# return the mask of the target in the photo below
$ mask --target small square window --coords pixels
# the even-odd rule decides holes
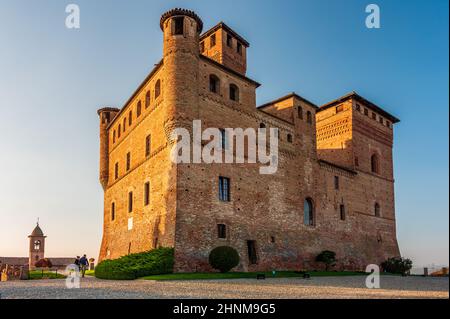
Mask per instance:
[[[227,234],[226,225],[224,224],[218,224],[217,226],[218,234],[218,238],[222,239],[226,239],[227,238]]]

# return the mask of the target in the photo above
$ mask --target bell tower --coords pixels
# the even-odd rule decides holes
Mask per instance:
[[[44,234],[39,225],[39,222],[37,222],[36,226],[32,232],[31,235],[28,236],[29,240],[29,265],[30,269],[33,269],[36,262],[39,260],[44,258],[45,244],[45,240],[46,236],[44,236]]]

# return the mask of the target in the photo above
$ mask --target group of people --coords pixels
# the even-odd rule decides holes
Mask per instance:
[[[78,266],[79,269],[83,278],[85,277],[85,273],[89,266],[89,262],[85,253],[80,259],[80,256],[77,256],[74,262],[75,265]]]

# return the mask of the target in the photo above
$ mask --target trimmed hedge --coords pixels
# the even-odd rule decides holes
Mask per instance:
[[[95,269],[95,277],[100,279],[123,280],[133,280],[137,278],[152,275],[167,274],[173,272],[174,256],[174,248],[159,248],[147,252],[127,255],[118,259],[110,260],[105,260],[99,263]]]
[[[213,268],[218,270],[222,273],[226,273],[239,264],[240,258],[238,252],[234,248],[227,246],[221,246],[215,248],[210,252],[209,259],[209,263]]]

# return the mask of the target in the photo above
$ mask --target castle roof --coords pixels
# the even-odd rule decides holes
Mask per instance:
[[[161,16],[160,23],[161,30],[163,30],[164,21],[173,16],[178,16],[182,15],[190,17],[197,21],[197,29],[199,33],[202,32],[203,27],[203,23],[199,16],[193,11],[185,9],[179,8],[175,8],[168,11]]]
[[[354,91],[352,92],[347,94],[337,99],[323,105],[319,108],[318,112],[329,108],[346,101],[350,99],[354,99],[362,103],[370,109],[376,112],[390,120],[392,123],[396,123],[400,122],[400,120],[380,107],[364,98],[358,94]]]
[[[43,237],[44,235],[43,231],[42,230],[39,225],[38,223],[36,226],[29,237]]]
[[[281,102],[290,98],[294,97],[314,107],[314,108],[318,108],[315,104],[306,99],[299,95],[294,92],[293,92],[289,94],[272,101],[266,103],[257,107],[259,109],[261,109],[274,104]]]
[[[240,41],[245,47],[249,47],[250,45],[247,41],[222,21],[204,33],[200,36],[200,41],[209,36],[218,30],[222,28],[223,29],[228,33]]]

